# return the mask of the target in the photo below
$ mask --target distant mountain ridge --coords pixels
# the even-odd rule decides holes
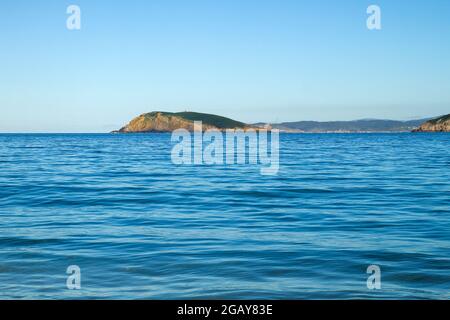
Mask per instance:
[[[285,122],[276,124],[258,123],[254,125],[263,127],[268,125],[281,131],[288,132],[322,133],[323,132],[409,132],[415,129],[426,121],[430,120],[430,118],[425,119],[413,120],[406,121],[371,119],[365,119],[349,121],[332,121],[326,122],[310,121]]]

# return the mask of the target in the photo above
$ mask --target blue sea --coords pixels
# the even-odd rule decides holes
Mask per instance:
[[[402,134],[280,134],[280,169],[277,176],[263,176],[256,165],[173,165],[170,157],[172,145],[169,134],[112,135],[106,134],[0,134],[0,298],[7,299],[450,299],[450,134]],[[80,266],[81,274],[81,290],[69,290],[66,285],[67,268],[72,265]],[[370,290],[367,286],[367,267],[375,264],[381,269],[381,290]]]

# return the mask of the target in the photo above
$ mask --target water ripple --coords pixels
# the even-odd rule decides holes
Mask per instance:
[[[142,298],[307,299],[367,298],[372,299],[448,299],[450,283],[450,136],[446,134],[337,134],[281,134],[280,172],[278,176],[261,176],[259,166],[176,166],[170,162],[170,134],[149,134],[145,135],[0,135],[0,298],[138,299]],[[371,291],[366,288],[366,267],[373,264],[382,267],[382,291]],[[82,291],[66,290],[66,267],[75,264],[82,269]]]

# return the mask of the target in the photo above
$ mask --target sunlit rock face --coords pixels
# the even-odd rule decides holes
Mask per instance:
[[[413,132],[450,132],[450,114],[443,116],[426,122],[419,127]]]

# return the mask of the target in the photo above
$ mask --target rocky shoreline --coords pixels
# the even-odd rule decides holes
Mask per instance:
[[[418,128],[412,131],[415,132],[450,132],[450,114],[431,120],[428,121],[423,124]]]

